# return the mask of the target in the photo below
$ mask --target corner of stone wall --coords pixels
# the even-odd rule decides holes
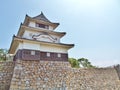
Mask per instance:
[[[119,79],[120,81],[120,65],[119,64],[115,66],[114,67],[117,73]]]

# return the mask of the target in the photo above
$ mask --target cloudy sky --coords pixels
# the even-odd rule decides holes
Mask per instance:
[[[74,43],[75,47],[70,50],[69,51],[69,57],[80,58],[82,57],[87,58],[91,61],[93,65],[100,66],[108,66],[116,64],[120,64],[120,0],[1,0],[0,5],[0,48],[5,48],[9,49],[13,34],[16,34],[19,28],[21,22],[23,22],[26,14],[27,14],[32,17],[33,17],[40,14],[41,10],[49,20],[53,22],[59,22],[60,24],[56,31],[63,31],[67,33],[65,37],[62,38],[61,42],[66,43]]]

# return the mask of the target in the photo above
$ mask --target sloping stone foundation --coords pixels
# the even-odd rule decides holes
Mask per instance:
[[[49,61],[33,61],[29,60],[31,61],[17,61],[15,64],[15,68],[14,66],[14,62],[0,62],[0,90],[120,90],[120,83],[118,75],[118,68],[116,73],[116,69],[115,68],[104,68],[86,69],[74,69],[70,66],[69,62],[65,62]]]
[[[10,88],[10,90],[120,90],[120,83],[116,70],[113,68],[105,68],[87,69],[74,69],[70,66],[69,62],[65,62],[49,61],[33,61],[29,60],[31,61],[17,61],[15,65],[14,72],[11,83]]]

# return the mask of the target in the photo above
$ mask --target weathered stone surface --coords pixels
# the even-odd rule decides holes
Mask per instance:
[[[74,69],[70,66],[69,62],[65,62],[49,61],[17,61],[14,69],[14,73],[11,84],[10,89],[11,90],[20,90],[18,89],[25,90],[120,90],[120,82],[117,74],[114,68],[105,68],[87,69]]]
[[[14,62],[0,62],[0,90],[8,90],[9,89],[12,77],[14,66]]]
[[[120,90],[120,83],[118,75],[115,69],[113,68],[104,68],[86,69],[75,69],[71,68],[70,64],[67,62],[48,61],[17,61],[15,64],[15,68],[13,62],[0,62],[0,90],[9,90],[9,86],[10,88],[10,90]]]

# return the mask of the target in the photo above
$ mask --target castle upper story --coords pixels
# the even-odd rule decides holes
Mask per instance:
[[[42,12],[41,13],[41,14],[37,16],[33,17],[31,17],[27,15],[26,16],[24,21],[23,24],[20,25],[20,28],[17,35],[18,37],[34,40],[43,41],[47,42],[60,43],[60,39],[67,33],[63,32],[59,32],[53,31],[58,27],[59,23],[54,23],[50,21],[46,18]]]

